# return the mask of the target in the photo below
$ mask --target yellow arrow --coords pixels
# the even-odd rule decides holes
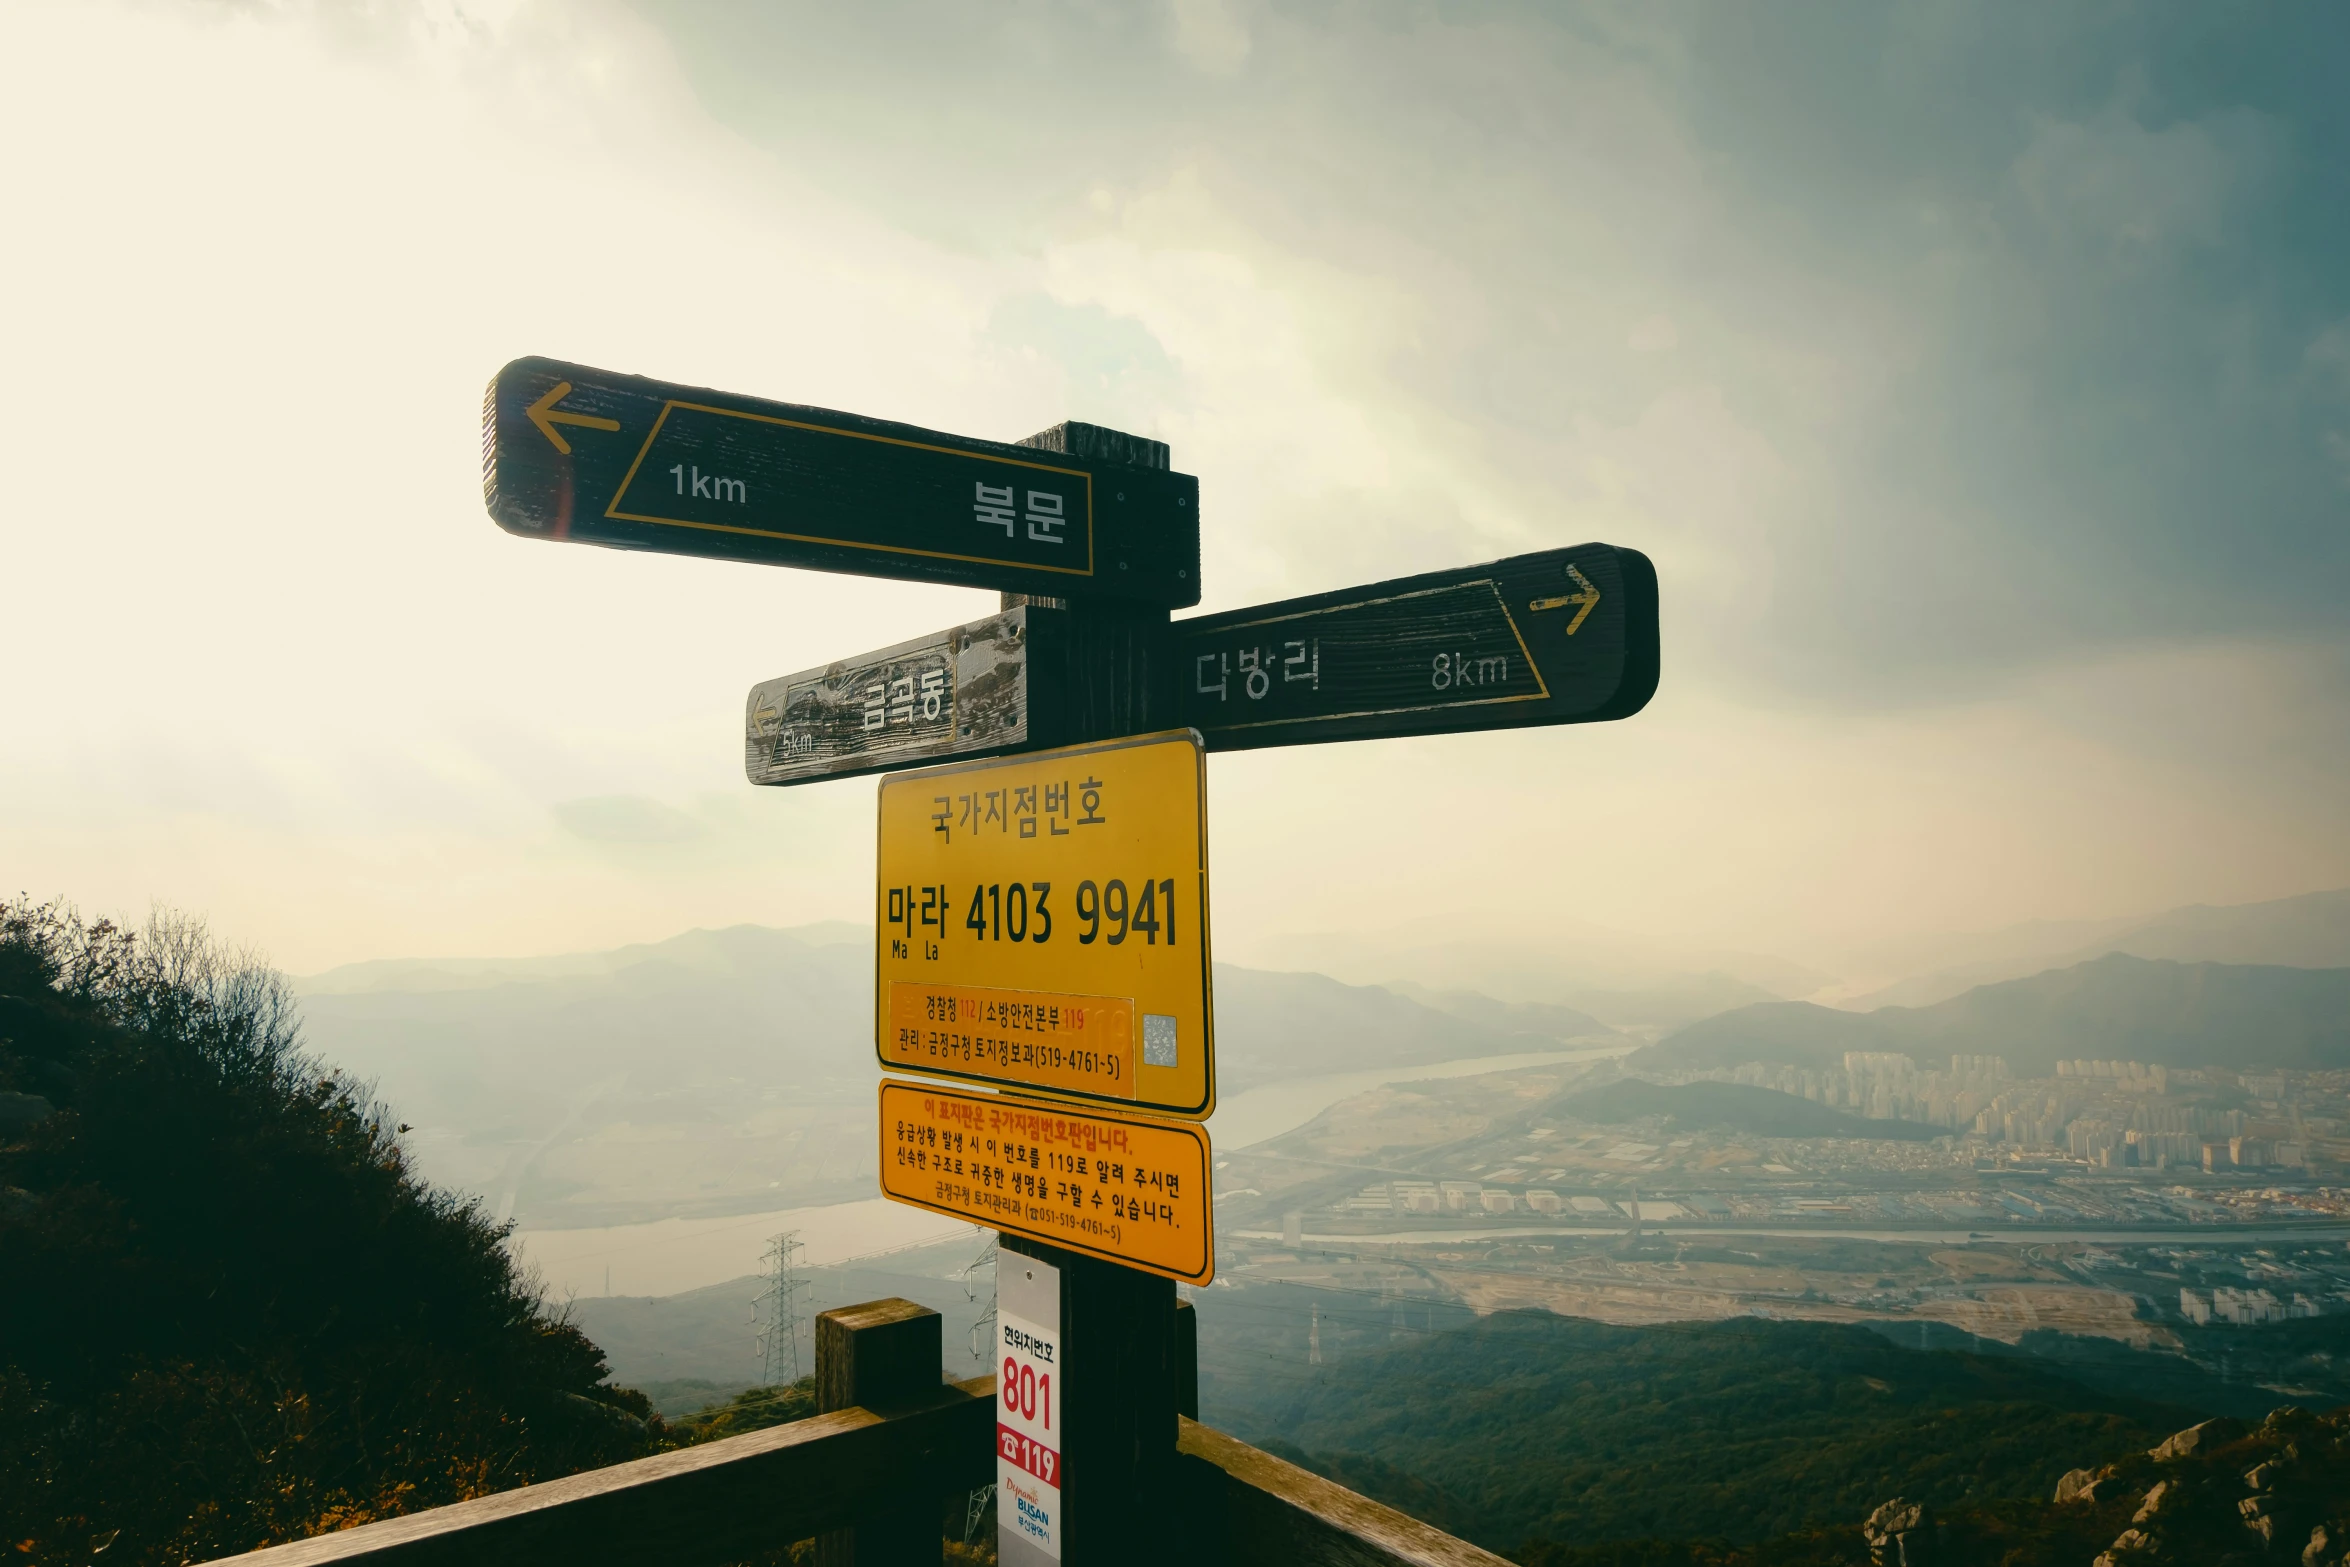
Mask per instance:
[[[561,454],[570,455],[573,448],[555,427],[559,424],[568,424],[605,431],[616,431],[620,429],[619,421],[601,417],[557,410],[555,406],[573,390],[569,382],[559,382],[541,398],[526,409],[526,414]]]
[[[1601,594],[1571,562],[1566,568],[1568,574],[1581,591],[1575,594],[1532,600],[1529,610],[1537,612],[1564,607],[1571,604],[1579,607],[1566,629],[1566,635],[1573,636],[1600,600]]]

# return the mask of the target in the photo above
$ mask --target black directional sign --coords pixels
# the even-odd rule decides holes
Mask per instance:
[[[1658,610],[1654,569],[1640,552],[1595,543],[1147,627],[1123,619],[1141,663],[1167,673],[1149,700],[1159,720],[1199,730],[1208,751],[1621,719],[1643,708],[1658,683]],[[1030,605],[909,642],[754,685],[746,702],[745,773],[757,785],[791,785],[970,757],[1020,753],[1070,743],[1086,696],[1072,653],[1084,640],[1069,609]]]
[[[1659,671],[1658,586],[1651,562],[1635,550],[1589,544],[1174,622],[1179,721],[1199,730],[1212,752],[1400,735],[1620,719],[1639,711],[1656,689]]]
[[[1153,467],[941,433],[839,412],[725,394],[530,357],[507,365],[490,384],[484,405],[484,497],[493,518],[507,531],[527,536],[884,577],[961,584],[1040,596],[1102,596],[1173,608],[1199,601],[1197,483],[1193,477]]]

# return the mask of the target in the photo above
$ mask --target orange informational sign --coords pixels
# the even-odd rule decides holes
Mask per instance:
[[[1034,1100],[885,1080],[880,1086],[881,1188],[888,1198],[1196,1285],[1213,1279],[1209,1138],[1203,1128]]]
[[[1197,734],[1186,730],[890,775],[879,788],[876,982],[877,1053],[884,1067],[1003,1084],[1025,1092],[1204,1118],[1215,1106],[1203,756]]]

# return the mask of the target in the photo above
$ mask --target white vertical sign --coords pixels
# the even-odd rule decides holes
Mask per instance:
[[[1028,1567],[1061,1559],[1063,1381],[1060,1348],[1060,1282],[1057,1268],[1006,1248],[998,1254],[998,1349],[997,1502],[999,1561],[1006,1567]]]

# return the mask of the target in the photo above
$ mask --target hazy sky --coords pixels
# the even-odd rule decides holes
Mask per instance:
[[[109,913],[183,905],[297,970],[371,956],[530,953],[662,937],[692,925],[870,917],[872,781],[755,791],[741,779],[741,698],[752,682],[983,614],[988,595],[529,543],[497,532],[478,494],[480,388],[501,362],[529,352],[1008,439],[1072,416],[1160,436],[1202,484],[1207,609],[1594,538],[1647,550],[1663,582],[1665,679],[1646,714],[1611,726],[1257,753],[1210,764],[1220,950],[1241,962],[1271,935],[1402,923],[1539,942],[1579,921],[1865,970],[1873,944],[1918,932],[2286,895],[2350,881],[2350,7],[2182,5],[1634,6],[538,3],[230,4],[0,2],[0,428],[12,493],[0,524],[0,882]]]

